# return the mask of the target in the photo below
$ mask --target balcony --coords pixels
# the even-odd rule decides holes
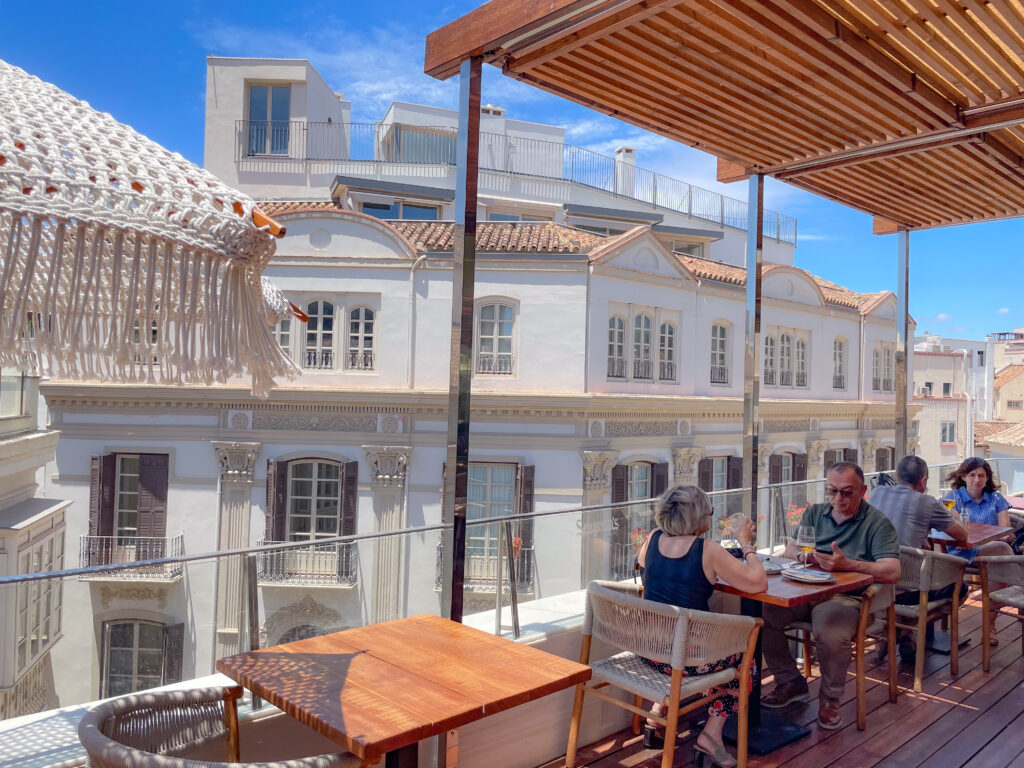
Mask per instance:
[[[893,379],[889,378],[884,378],[882,381],[882,391],[889,393],[894,392],[894,384]]]
[[[836,389],[842,390],[846,388],[846,377],[842,374],[833,374],[833,388]]]
[[[728,367],[712,365],[710,368],[710,382],[714,384],[728,384],[729,376]]]
[[[495,375],[511,375],[514,371],[514,362],[512,354],[488,354],[482,353],[478,355],[476,372],[480,374]]]
[[[373,351],[367,350],[361,351],[350,351],[347,355],[347,368],[350,370],[373,370],[374,366],[374,355]]]
[[[616,357],[609,357],[608,359],[607,378],[613,378],[622,379],[626,378],[626,362],[624,358]]]
[[[298,121],[241,121],[236,121],[235,160],[240,169],[288,173],[298,170],[338,174],[366,175],[368,164],[455,166],[457,134],[455,128],[366,123],[329,123]],[[554,180],[605,191],[724,226],[745,230],[747,225],[747,203],[644,168],[624,164],[611,157],[565,143],[486,133],[480,134],[479,170]],[[765,209],[763,219],[764,237],[788,243],[796,243],[797,221],[791,217]],[[481,174],[481,190],[486,189],[487,179]]]
[[[653,365],[650,359],[634,360],[633,367],[633,379],[649,380],[653,378]]]
[[[779,373],[779,382],[780,386],[793,386],[793,372],[790,370],[781,370]]]
[[[766,369],[763,374],[762,379],[762,383],[766,385],[776,385],[776,373],[774,369]]]
[[[306,547],[258,553],[257,562],[257,575],[260,585],[292,585],[299,586],[322,585],[352,587],[358,583],[358,550],[355,542],[321,544],[313,543]],[[260,547],[291,543],[261,540],[257,543]]]
[[[796,387],[808,387],[808,382],[807,373],[799,371],[795,375]]]
[[[183,557],[184,553],[183,533],[172,537],[93,536],[87,534],[80,537],[79,563],[81,567],[116,565],[142,561]],[[82,580],[157,581],[176,581],[183,576],[182,562],[157,565],[150,565],[95,575],[84,576]]]
[[[303,369],[314,370],[329,370],[334,368],[334,353],[330,350],[325,350],[307,349],[304,355],[303,364]]]
[[[661,361],[659,363],[659,381],[675,381],[676,377],[676,366],[675,362]]]

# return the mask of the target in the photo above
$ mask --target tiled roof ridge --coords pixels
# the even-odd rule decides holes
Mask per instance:
[[[1011,364],[1006,366],[996,373],[993,382],[993,387],[997,389],[1003,386],[1018,377],[1024,370],[1024,364]]]

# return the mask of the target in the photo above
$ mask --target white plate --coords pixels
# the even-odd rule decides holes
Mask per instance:
[[[791,568],[784,571],[783,575],[790,579],[807,583],[826,583],[834,581],[836,577],[833,574],[821,571]]]

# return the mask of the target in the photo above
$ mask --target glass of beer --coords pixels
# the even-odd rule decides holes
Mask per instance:
[[[807,558],[810,552],[814,549],[816,541],[816,532],[814,526],[799,526],[796,537],[796,543],[801,552],[805,554],[804,567],[807,568]]]

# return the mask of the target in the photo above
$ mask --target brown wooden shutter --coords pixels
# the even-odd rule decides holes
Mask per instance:
[[[184,644],[184,623],[172,625],[165,625],[163,629],[163,657],[162,684],[165,685],[182,681],[182,675]]]
[[[668,484],[669,467],[668,463],[661,463],[652,465],[651,486],[651,493],[652,497],[656,497],[660,496],[667,490]]]
[[[878,448],[876,452],[875,460],[876,464],[875,470],[881,472],[890,472],[893,468],[890,458],[890,448]]]
[[[713,475],[713,459],[705,458],[698,461],[698,470],[697,475],[698,487],[707,492],[712,491]]]
[[[859,462],[858,461],[858,448],[848,448],[843,450],[843,461],[855,463]]]
[[[727,488],[732,489],[743,488],[743,457],[731,456],[727,458]]]
[[[286,541],[287,495],[288,462],[283,462],[268,460],[267,465],[266,527],[265,536],[265,541]]]
[[[807,458],[807,454],[803,453],[804,454],[793,454],[793,481],[803,481],[807,480],[807,469],[808,463]]]
[[[612,468],[611,477],[611,503],[617,503],[628,501],[628,465],[617,465]]]
[[[140,454],[139,459],[139,479],[137,529],[138,537],[166,538],[167,498],[168,492],[168,456],[164,454]],[[161,544],[154,542],[155,547],[146,547],[150,551],[141,553],[140,558],[164,556],[165,549]]]
[[[358,490],[357,486],[358,474],[358,461],[345,462],[342,466],[340,535],[345,536],[354,535],[356,531],[358,504]]]
[[[516,515],[531,516],[534,511],[534,501],[535,467],[530,465],[522,465],[517,468],[517,482]],[[532,517],[526,517],[522,520],[517,522],[518,535],[521,539],[523,548],[533,548],[533,541],[534,521]]]
[[[769,476],[768,478],[769,484],[774,485],[782,482],[781,478],[782,470],[782,455],[771,455],[769,458]]]
[[[839,457],[839,451],[835,450],[826,450],[824,453],[824,458],[823,462],[824,468],[824,476],[827,476],[829,470],[834,464],[838,463]]]
[[[112,536],[114,532],[114,520],[116,496],[117,454],[107,454],[100,457],[98,485],[99,483],[98,506],[96,516],[96,536]]]

